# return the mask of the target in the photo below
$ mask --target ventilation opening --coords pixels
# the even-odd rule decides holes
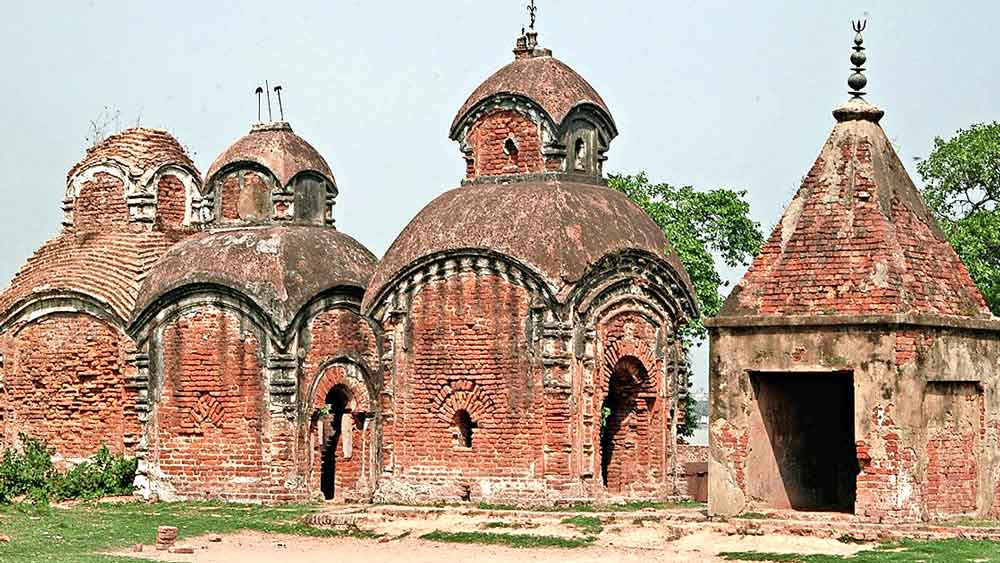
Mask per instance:
[[[338,455],[342,455],[342,451],[338,453],[338,447],[341,443],[344,433],[344,427],[348,426],[347,430],[349,433],[352,420],[349,406],[351,401],[350,392],[344,385],[336,385],[328,392],[325,402],[330,412],[329,419],[320,422],[326,425],[324,434],[326,438],[322,452],[321,483],[321,490],[325,499],[330,500],[335,499],[336,487],[336,468]]]
[[[792,508],[797,510],[853,512],[856,494],[856,479],[860,469],[857,457],[854,434],[854,396],[853,375],[844,371],[822,374],[782,373],[755,373],[750,375],[758,409],[752,413],[750,450],[746,466],[754,468],[755,479],[747,484],[749,496],[760,499],[768,506],[776,508]]]
[[[575,154],[574,169],[577,171],[587,171],[587,157],[586,142],[581,138],[576,140],[574,154]]]
[[[504,153],[509,157],[511,161],[517,161],[519,149],[515,141],[511,138],[507,138],[504,143]]]
[[[454,421],[456,433],[456,438],[458,446],[466,448],[471,448],[473,444],[473,432],[477,427],[475,423],[471,418],[467,410],[462,409],[457,411],[454,416]]]
[[[636,397],[640,384],[645,378],[645,367],[636,359],[629,356],[618,361],[609,381],[608,392],[601,408],[601,464],[603,485],[610,491],[621,493],[631,478],[629,469],[634,465],[629,458],[639,454],[635,445],[636,441],[641,440],[641,431],[636,427],[635,412],[637,407]]]
[[[471,486],[467,484],[461,484],[459,492],[461,501],[466,502],[471,502]]]

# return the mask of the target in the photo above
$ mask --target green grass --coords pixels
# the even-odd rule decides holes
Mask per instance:
[[[578,548],[591,545],[595,538],[591,537],[581,538],[566,538],[553,536],[539,535],[480,532],[446,532],[437,530],[419,537],[424,540],[451,543],[500,545],[517,548]]]
[[[302,517],[317,510],[318,506],[303,505],[274,507],[212,503],[103,504],[88,503],[67,509],[28,505],[0,505],[0,531],[11,537],[10,543],[0,543],[0,561],[7,563],[95,563],[140,561],[136,559],[103,555],[98,553],[127,547],[136,543],[152,544],[155,540],[156,528],[161,525],[177,526],[179,541],[209,533],[228,533],[243,530],[314,536],[371,535],[363,532],[313,528],[301,522]]]
[[[488,522],[484,525],[484,528],[491,529],[503,528],[506,529],[519,529],[524,527],[521,523],[512,523],[500,521],[492,521]]]
[[[1000,542],[995,542],[976,540],[950,539],[937,541],[904,540],[900,542],[888,544],[869,550],[862,551],[852,556],[787,554],[747,552],[732,552],[719,554],[725,559],[736,561],[789,562],[798,563],[836,563],[840,562],[861,563],[918,563],[943,562],[952,563],[975,562],[1000,562]]]
[[[563,519],[560,523],[572,526],[584,533],[591,536],[595,536],[599,534],[603,531],[603,526],[600,519],[596,517],[579,515]]]
[[[757,520],[768,519],[771,517],[766,514],[755,512],[747,512],[736,515],[734,518],[740,519]]]

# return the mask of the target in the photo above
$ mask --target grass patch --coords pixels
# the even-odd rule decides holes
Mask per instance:
[[[66,562],[97,563],[140,561],[135,559],[102,555],[98,553],[127,547],[136,543],[151,544],[155,542],[156,528],[161,525],[177,526],[179,541],[209,533],[229,533],[245,530],[309,536],[345,536],[373,537],[369,533],[353,530],[340,530],[313,528],[303,523],[300,518],[317,510],[319,505],[302,505],[269,507],[202,502],[198,503],[116,504],[87,503],[66,509],[34,505],[0,506],[0,517],[3,533],[11,537],[10,543],[0,543],[0,561],[7,563],[62,563]]]
[[[519,529],[524,527],[521,523],[511,523],[500,521],[493,521],[487,522],[484,526],[484,528],[489,529],[496,529],[500,528],[507,529]]]
[[[840,562],[861,563],[889,563],[962,562],[1000,562],[1000,542],[958,539],[931,541],[905,540],[895,543],[886,544],[870,550],[861,551],[852,556],[788,554],[748,552],[731,552],[719,554],[725,559],[735,561],[789,562],[800,563],[836,563]]]
[[[591,545],[596,538],[591,537],[581,538],[566,538],[553,536],[521,534],[512,534],[485,532],[447,532],[436,530],[419,537],[423,540],[452,543],[499,545],[517,548],[578,548]]]
[[[572,526],[584,533],[591,536],[595,536],[601,533],[604,528],[599,518],[591,516],[585,516],[581,515],[563,519],[560,523]]]
[[[937,525],[947,527],[966,527],[990,529],[1000,528],[1000,521],[996,520],[992,520],[971,518],[962,518],[954,520],[946,520],[934,522]]]
[[[770,519],[771,517],[767,514],[756,512],[746,512],[735,516],[734,518],[741,519],[753,520],[757,520]]]

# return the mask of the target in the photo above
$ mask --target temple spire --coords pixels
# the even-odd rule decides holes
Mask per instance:
[[[863,45],[864,40],[862,34],[866,27],[867,20],[852,21],[852,27],[855,32],[853,52],[851,55],[852,69],[853,72],[848,79],[848,84],[851,89],[850,93],[853,100],[861,100],[866,94],[863,90],[867,84],[867,79],[863,73],[866,60],[865,49]]]
[[[520,36],[518,37],[514,51],[515,55],[519,58],[536,55],[536,50],[538,47],[538,34],[535,28],[538,8],[534,0],[531,0],[527,6],[527,10],[529,17],[529,27],[526,29],[522,27]],[[545,55],[551,53],[541,53]]]

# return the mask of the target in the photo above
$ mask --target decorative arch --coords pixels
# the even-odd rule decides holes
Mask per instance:
[[[313,409],[322,408],[329,391],[341,384],[351,392],[351,410],[356,413],[372,413],[372,401],[368,387],[365,381],[366,370],[361,364],[341,358],[332,358],[320,369],[318,375],[312,383],[311,388],[307,395],[310,404]]]
[[[556,293],[539,272],[531,266],[512,257],[491,250],[475,248],[464,248],[443,251],[427,255],[412,262],[404,269],[396,274],[378,290],[372,299],[366,303],[364,310],[377,320],[383,319],[387,312],[407,309],[411,298],[429,283],[445,279],[450,276],[472,271],[482,274],[493,274],[512,284],[525,288],[553,313],[558,315],[560,308]]]
[[[491,396],[473,381],[466,381],[452,381],[440,387],[432,400],[437,409],[437,416],[448,425],[452,424],[460,411],[465,411],[474,422],[488,418],[489,414],[496,411],[496,406]]]

